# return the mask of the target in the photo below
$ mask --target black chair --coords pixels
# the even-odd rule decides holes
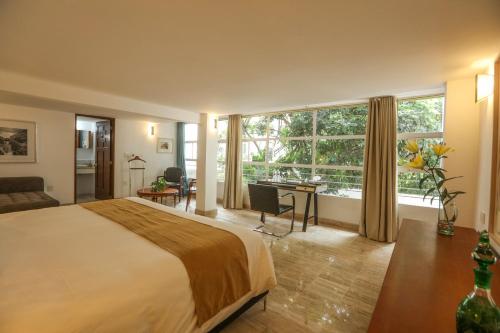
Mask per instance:
[[[167,187],[170,187],[178,189],[180,198],[184,196],[184,180],[183,171],[181,168],[175,167],[169,167],[164,171],[164,175],[156,178],[164,178],[167,183]]]
[[[280,196],[277,187],[267,185],[253,184],[248,184],[251,209],[257,211],[261,211],[261,222],[265,224],[265,213],[276,215],[277,216],[289,211],[292,210],[291,228],[289,232],[283,235],[279,235],[267,232],[262,229],[264,225],[260,226],[253,230],[278,237],[284,237],[293,231],[295,215],[295,196],[291,192]],[[279,203],[279,199],[288,196],[292,196],[292,205],[287,205]]]

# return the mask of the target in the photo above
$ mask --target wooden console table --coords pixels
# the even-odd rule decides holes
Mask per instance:
[[[456,227],[456,233],[453,237],[437,236],[435,224],[411,220],[404,220],[398,238],[369,328],[368,332],[376,333],[383,332],[456,332],[455,315],[457,306],[464,296],[472,291],[474,283],[473,268],[477,265],[471,258],[471,253],[478,241],[478,234],[472,229]],[[500,304],[500,265],[490,266],[494,274],[492,284],[492,295],[496,302]]]

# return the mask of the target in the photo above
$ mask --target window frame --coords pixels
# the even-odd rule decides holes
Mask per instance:
[[[197,168],[198,164],[197,166],[198,149],[196,147],[196,158],[184,158],[185,162],[194,162],[195,166],[195,174],[194,178],[196,178]],[[198,141],[199,140],[186,140],[185,138],[186,136],[184,132],[184,151],[186,151],[186,145],[188,144],[192,144],[197,147]],[[191,177],[187,177],[187,166],[186,169],[186,177],[187,179],[191,179]],[[193,123],[194,124],[198,125],[199,124]],[[200,128],[196,129],[199,130],[199,129]]]

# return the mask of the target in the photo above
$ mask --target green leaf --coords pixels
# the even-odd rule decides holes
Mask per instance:
[[[447,205],[450,202],[461,193],[453,193],[455,194],[451,194],[448,198],[448,199],[443,202],[443,205]]]
[[[435,192],[435,188],[430,188],[425,194],[423,197],[424,201],[425,199],[428,195],[430,195],[434,190]]]
[[[463,178],[463,176],[454,176],[456,177],[451,177],[444,180],[446,181],[453,180],[451,179]]]
[[[446,178],[443,172],[443,171],[440,170],[442,169],[435,169],[436,173],[441,179],[445,179]]]
[[[449,193],[453,194],[464,194],[467,192],[461,191],[456,191],[452,192]]]
[[[440,198],[443,203],[444,201],[444,199],[448,196],[448,192],[446,188],[444,188],[441,194],[441,198]]]
[[[427,176],[422,177],[419,182],[419,188],[422,189],[423,185],[423,184],[426,180],[430,178],[430,175],[425,175]]]

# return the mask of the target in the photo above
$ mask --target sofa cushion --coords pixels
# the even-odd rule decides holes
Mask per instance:
[[[44,191],[44,182],[43,178],[39,177],[0,177],[0,193],[25,192]]]
[[[4,213],[27,210],[59,206],[59,202],[52,198],[42,191],[34,191],[32,192],[22,192],[4,193],[0,193],[0,213]]]

